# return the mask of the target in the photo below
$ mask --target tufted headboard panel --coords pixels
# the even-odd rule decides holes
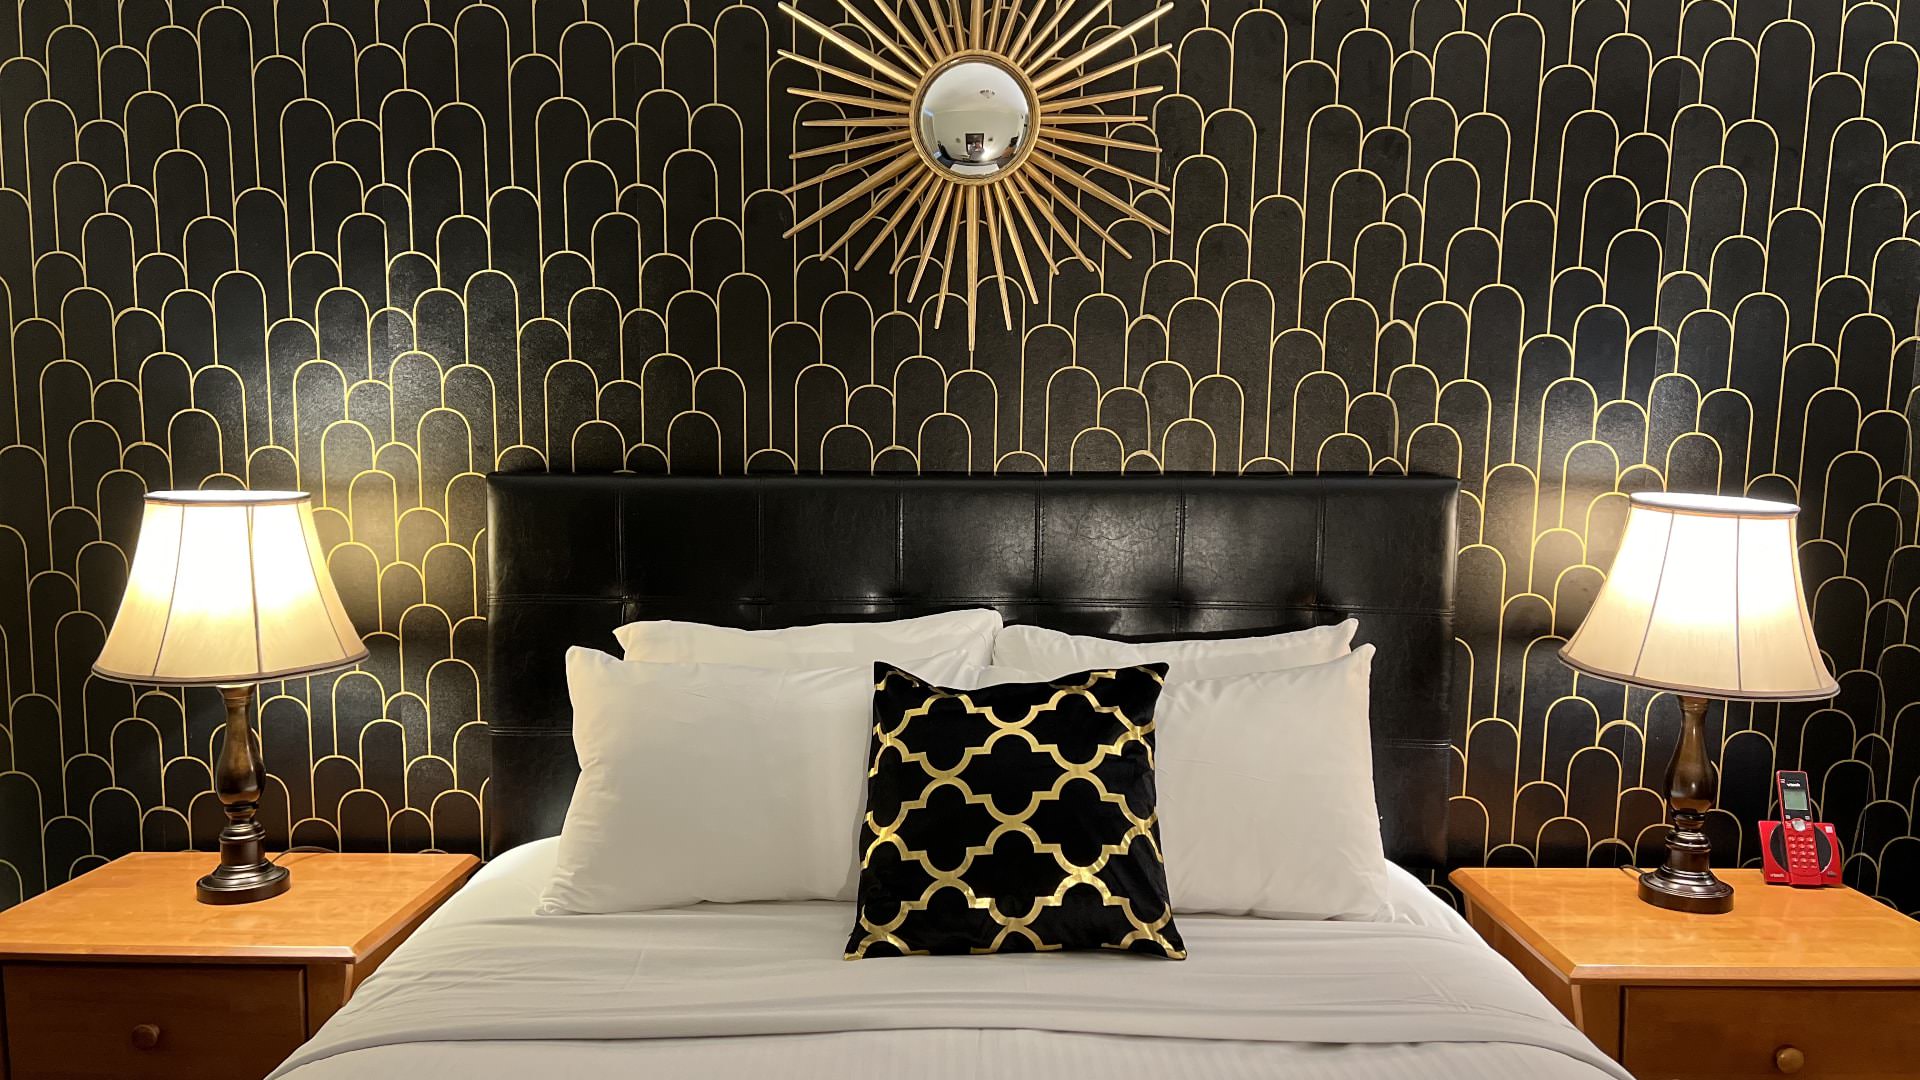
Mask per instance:
[[[1345,476],[1155,477],[770,477],[706,478],[497,474],[489,477],[488,719],[493,759],[488,795],[489,847],[494,852],[559,831],[577,774],[562,654],[572,643],[618,651],[610,631],[637,618],[674,618],[751,628],[914,615],[967,606],[997,607],[1007,619],[1073,632],[1135,638],[1194,633],[1236,634],[1361,619],[1360,639],[1380,647],[1373,669],[1373,730],[1376,785],[1387,854],[1407,866],[1433,866],[1442,861],[1451,751],[1447,731],[1453,616],[1456,481],[1441,478]]]

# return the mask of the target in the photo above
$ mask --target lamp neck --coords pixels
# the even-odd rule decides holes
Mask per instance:
[[[1707,750],[1706,717],[1709,701],[1705,697],[1683,696],[1680,700],[1682,720],[1679,740],[1667,775],[1668,796],[1676,819],[1687,818],[1692,827],[1689,831],[1696,831],[1717,797],[1718,776],[1716,768]]]
[[[263,781],[261,756],[254,745],[249,725],[249,709],[255,688],[252,683],[219,686],[227,710],[224,743],[214,774],[215,790],[224,806],[230,821],[237,823],[250,820],[257,805]]]

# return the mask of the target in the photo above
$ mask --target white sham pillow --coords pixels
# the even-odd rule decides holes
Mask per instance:
[[[857,839],[864,806],[874,678],[872,663],[811,670],[787,670],[720,664],[665,664],[622,661],[593,649],[573,647],[565,658],[574,718],[573,737],[582,770],[560,836],[555,871],[535,910],[542,915],[607,913],[682,906],[702,901],[853,900],[858,876]],[[919,663],[915,673],[947,686],[972,674],[963,651],[953,650]]]
[[[953,650],[963,650],[968,664],[981,667],[989,662],[995,637],[1004,623],[1000,614],[993,609],[969,609],[879,622],[841,622],[765,630],[750,630],[673,620],[652,620],[629,623],[613,631],[626,660],[662,663],[721,663],[794,670],[867,665],[881,660],[907,668],[923,659]]]
[[[1129,666],[1157,662],[1169,663],[1168,686],[1185,681],[1284,669],[1328,662],[1348,653],[1358,626],[1357,620],[1348,619],[1338,624],[1258,637],[1194,639],[1136,643],[1089,636],[1072,635],[1035,626],[1020,625],[1004,627],[994,641],[992,665],[1048,675],[1109,666]]]
[[[1369,678],[1375,648],[1369,643],[1327,663],[1282,670],[1175,682],[1170,676],[1155,711],[1155,771],[1161,840],[1175,913],[1210,913],[1292,919],[1373,918],[1387,901],[1388,880],[1372,773]],[[1061,672],[1028,673],[996,665],[978,674],[978,685],[1053,677]]]

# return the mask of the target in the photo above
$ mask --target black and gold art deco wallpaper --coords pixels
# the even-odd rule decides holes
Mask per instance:
[[[788,154],[840,136],[802,123],[839,108],[786,93],[820,78],[776,50],[819,51],[766,0],[18,0],[0,7],[0,700],[0,906],[131,850],[208,844],[221,821],[208,770],[222,711],[216,693],[123,687],[87,675],[116,606],[146,489],[244,485],[312,490],[332,570],[374,655],[356,671],[266,688],[261,714],[273,842],[371,849],[478,849],[486,807],[483,483],[487,470],[1425,471],[1463,479],[1453,845],[1458,862],[1616,864],[1651,852],[1674,703],[1573,676],[1554,656],[1595,592],[1634,490],[1746,492],[1796,500],[1816,630],[1843,688],[1832,702],[1713,711],[1723,804],[1710,826],[1725,861],[1751,863],[1775,767],[1802,767],[1847,845],[1850,883],[1920,912],[1920,626],[1914,433],[1920,258],[1920,0],[1187,0],[1125,49],[1171,49],[1108,83],[1163,85],[1116,134],[1160,149],[1116,152],[1171,191],[1112,189],[1172,231],[1116,223],[1131,260],[1106,250],[1084,267],[1056,248],[1037,303],[1002,312],[995,287],[981,290],[977,348],[953,300],[940,321],[887,265],[819,255],[858,215],[858,204],[788,241],[782,231],[851,181],[782,193],[820,166]],[[1083,36],[1107,34],[1146,11],[1148,0],[1116,0]],[[805,12],[863,37],[830,0],[805,0]]]

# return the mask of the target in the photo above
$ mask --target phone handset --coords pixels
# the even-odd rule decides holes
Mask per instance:
[[[1762,823],[1765,880],[1771,884],[1787,884],[1795,886],[1817,886],[1840,883],[1839,846],[1832,825],[1814,821],[1807,774],[1797,770],[1781,770],[1776,775],[1780,812],[1780,820]]]

